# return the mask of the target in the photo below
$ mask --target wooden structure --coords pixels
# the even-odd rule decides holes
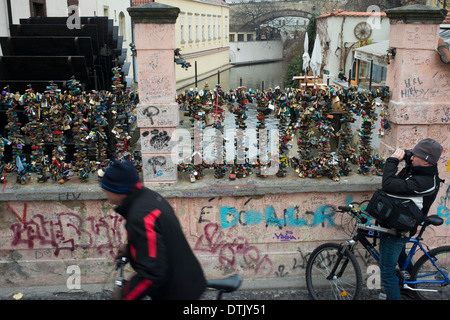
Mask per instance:
[[[307,87],[312,87],[315,85],[321,86],[327,84],[322,83],[322,78],[309,75],[300,74],[299,76],[295,76],[294,75],[293,80],[299,80],[299,88],[301,89]],[[320,84],[319,82],[320,80]]]
[[[20,25],[11,25],[9,37],[0,37],[0,42],[3,54],[0,58],[0,89],[9,84],[11,91],[26,91],[28,84],[36,91],[43,92],[52,80],[61,89],[65,89],[66,81],[73,77],[82,83],[84,90],[111,90],[112,74],[111,69],[116,66],[122,68],[122,79],[125,79],[131,63],[125,62],[127,49],[122,47],[123,41],[118,29],[108,17],[81,17],[80,29],[68,29],[67,24],[67,17],[38,17],[36,18],[20,19]]]

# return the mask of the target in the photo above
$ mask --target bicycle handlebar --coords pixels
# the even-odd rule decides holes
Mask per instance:
[[[127,257],[123,257],[117,261],[116,264],[116,269],[115,269],[116,271],[124,267],[128,262],[128,258]]]
[[[342,212],[350,212],[353,207],[352,205],[347,205],[349,206],[338,206],[338,209]]]
[[[124,283],[124,277],[123,273],[125,265],[128,263],[128,259],[127,257],[123,257],[117,261],[116,264],[116,271],[119,270],[119,276],[115,283],[117,287],[122,288],[122,287]]]
[[[350,204],[346,206],[337,206],[341,213],[342,212],[350,213],[356,217],[360,220],[362,224],[365,224],[368,220],[368,219],[360,214],[360,211],[354,210],[353,211],[354,206]]]

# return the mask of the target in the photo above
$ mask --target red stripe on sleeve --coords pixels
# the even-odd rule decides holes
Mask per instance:
[[[142,281],[135,287],[133,289],[124,299],[125,300],[134,300],[138,298],[152,283],[153,282],[147,279],[145,279]]]
[[[148,253],[149,257],[154,258],[156,258],[157,252],[157,238],[154,229],[155,222],[161,213],[161,211],[157,209],[155,209],[146,216],[145,215],[144,222],[145,226],[147,235],[148,247]]]

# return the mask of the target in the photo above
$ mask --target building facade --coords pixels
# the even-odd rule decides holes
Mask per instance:
[[[9,36],[9,24],[19,24],[20,19],[38,16],[51,17],[71,15],[68,8],[73,5],[77,6],[79,16],[106,16],[114,21],[114,26],[119,27],[119,36],[123,37],[123,48],[129,48],[129,44],[133,42],[133,31],[131,19],[127,11],[128,7],[141,5],[151,2],[156,2],[180,8],[180,12],[176,25],[176,47],[180,49],[184,59],[191,63],[192,67],[186,70],[180,67],[175,69],[178,87],[190,86],[194,84],[196,73],[199,81],[210,76],[220,70],[225,70],[231,67],[229,63],[229,6],[224,0],[203,0],[199,1],[187,0],[78,0],[0,0],[0,36]],[[138,82],[135,63],[131,50],[127,50],[127,57],[126,61],[132,63],[128,74],[129,82],[133,80]]]
[[[338,11],[330,12],[317,17],[317,25],[316,29],[319,36],[322,48],[323,74],[329,74],[331,80],[337,80],[341,69],[342,69],[348,77],[350,69],[356,70],[354,54],[353,50],[362,46],[386,40],[389,40],[390,28],[389,20],[384,12],[347,12],[339,9]]]
[[[181,53],[184,59],[190,63],[192,67],[186,70],[180,67],[176,67],[177,88],[195,85],[196,73],[198,82],[220,71],[225,70],[231,67],[229,60],[229,5],[222,0],[202,0],[198,1],[190,0],[154,0],[156,2],[180,8],[180,13],[176,22],[175,28],[176,32],[176,47],[181,49]]]

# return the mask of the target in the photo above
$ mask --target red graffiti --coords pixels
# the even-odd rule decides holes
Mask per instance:
[[[110,215],[103,217],[91,217],[83,218],[74,213],[57,213],[52,216],[52,220],[48,220],[41,214],[35,214],[30,221],[25,219],[26,206],[22,220],[18,217],[20,223],[11,224],[11,230],[13,234],[12,246],[25,245],[30,249],[34,249],[36,245],[40,248],[46,248],[50,245],[54,250],[54,255],[58,256],[61,250],[66,250],[73,251],[78,248],[96,248],[99,254],[103,254],[104,250],[108,251],[110,255],[114,256],[114,249],[122,244],[122,235],[120,229],[121,223],[124,219],[117,215]]]
[[[229,241],[231,237],[226,235],[217,223],[209,223],[204,228],[204,234],[200,236],[195,245],[194,250],[218,255],[219,263],[225,268],[232,268],[237,266],[236,260],[237,256],[242,256],[245,268],[252,269],[257,274],[269,275],[273,273],[273,264],[267,254],[261,254],[258,248],[254,246],[250,246],[248,239],[244,237],[240,236]]]
[[[24,209],[22,215],[20,215],[8,204],[6,208],[8,210],[12,212],[14,212],[13,213],[21,223],[25,223],[26,222],[27,212],[27,203],[24,203]]]

